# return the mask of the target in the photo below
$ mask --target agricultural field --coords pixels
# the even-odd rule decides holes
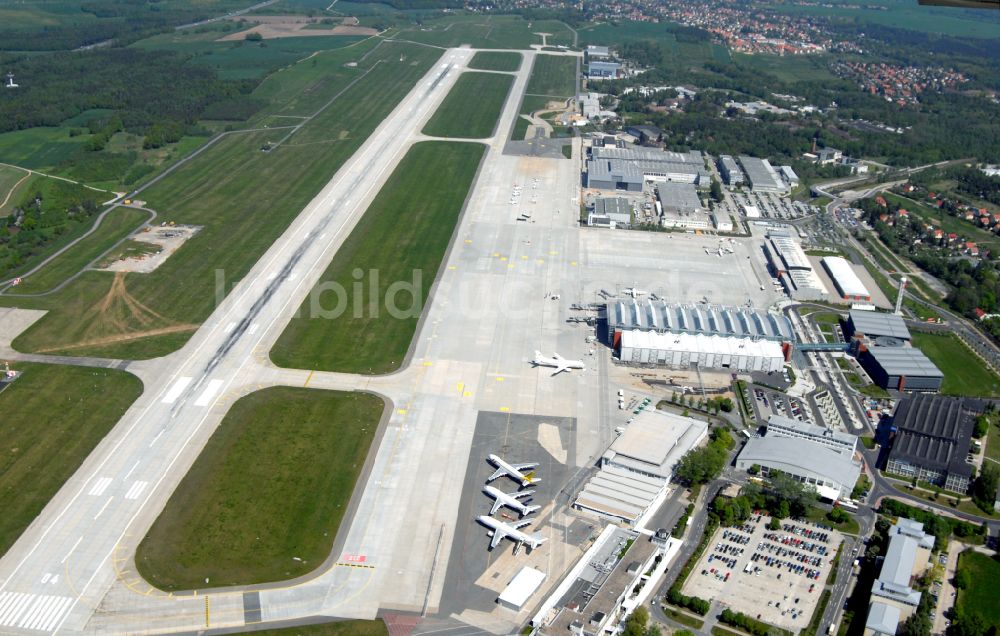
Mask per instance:
[[[14,345],[21,350],[50,351],[137,359],[161,356],[178,348],[215,307],[216,269],[225,272],[227,289],[245,275],[260,256],[440,56],[437,50],[392,42],[379,48],[363,62],[370,72],[330,103],[343,85],[323,86],[330,105],[281,145],[266,154],[260,148],[285,136],[286,130],[262,130],[228,135],[141,194],[148,206],[159,212],[158,220],[197,225],[204,228],[152,273],[139,275],[87,272],[57,294],[42,299],[21,302],[0,296],[0,304],[50,309],[46,316],[18,338]]]
[[[468,65],[470,69],[499,71],[504,72],[513,72],[518,71],[524,59],[520,53],[511,53],[488,51],[481,51],[476,53]]]
[[[733,55],[734,61],[757,71],[774,76],[781,82],[790,83],[802,81],[832,81],[837,78],[829,70],[830,57],[823,55],[779,56],[771,55],[750,55],[737,53]]]
[[[440,137],[471,138],[484,138],[492,136],[502,110],[513,83],[513,76],[491,73],[464,72],[458,79],[455,84],[422,131],[424,135]]]
[[[944,374],[941,393],[947,395],[975,396],[980,397],[994,397],[1000,395],[1000,378],[994,373],[963,343],[955,335],[945,334],[912,333],[912,346],[921,349]]]
[[[50,290],[80,271],[149,219],[149,213],[132,208],[118,207],[111,211],[94,231],[54,259],[35,274],[23,279],[22,283],[11,292],[17,295],[42,293]]]
[[[4,441],[4,451],[0,456],[0,508],[5,512],[0,517],[0,554],[5,553],[143,391],[141,380],[130,374],[113,370],[22,363],[14,366],[23,375],[0,394],[0,436]]]
[[[271,359],[280,366],[368,374],[384,374],[401,368],[417,326],[419,315],[442,261],[486,147],[480,144],[434,141],[415,144],[404,157],[347,239],[343,243],[316,286],[328,289],[332,282],[347,290],[354,282],[353,271],[378,272],[377,313],[349,304],[337,317],[313,316],[311,305],[313,296],[323,307],[333,306],[337,300],[316,292],[303,305],[279,338],[271,352]],[[388,287],[397,281],[412,281],[419,294],[416,307],[405,316],[395,317],[388,312]],[[397,305],[405,309],[411,300],[404,294]],[[407,223],[399,223],[400,215],[406,215]],[[369,303],[367,295],[361,302]]]
[[[383,400],[373,395],[274,386],[243,397],[233,405],[136,550],[136,565],[145,580],[163,590],[182,590],[257,583],[289,579],[308,573],[322,564],[328,556],[368,454],[384,408]]]
[[[406,26],[393,35],[402,40],[407,40],[444,47],[455,47],[468,44],[475,48],[527,49],[534,44],[542,44],[542,38],[537,33],[548,33],[547,43],[552,46],[558,45],[569,46],[573,45],[573,34],[565,24],[554,20],[529,21],[519,16],[505,15],[461,15],[423,20],[419,26]]]
[[[27,129],[0,134],[0,162],[14,165],[25,168],[47,172],[58,172],[56,168],[84,152],[83,148],[90,136],[89,134],[72,136],[70,127],[45,127]]]
[[[555,98],[569,98],[576,94],[577,80],[577,58],[568,56],[544,55],[537,55],[535,60],[525,92],[526,95],[540,96]]]

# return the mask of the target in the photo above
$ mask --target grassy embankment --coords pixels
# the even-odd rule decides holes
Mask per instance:
[[[398,281],[412,281],[419,274],[418,303],[426,302],[428,292],[441,264],[485,148],[481,144],[434,141],[416,144],[408,152],[337,253],[313,291],[279,338],[271,352],[271,359],[279,366],[370,374],[388,373],[401,367],[416,329],[420,311],[413,311],[405,318],[392,317],[387,311],[388,289]],[[330,310],[338,303],[334,293],[316,293],[333,283],[343,290],[352,290],[354,269],[361,269],[368,276],[378,271],[377,313],[366,307],[355,308],[350,298],[341,314],[334,318],[314,314],[312,304],[317,301],[323,309]],[[395,300],[402,309],[411,302],[406,293]],[[371,300],[367,293],[361,302],[367,305]],[[406,216],[406,223],[400,223],[401,214]]]
[[[275,97],[266,114],[316,115],[293,136],[269,153],[260,152],[263,145],[280,140],[288,131],[271,129],[228,136],[142,194],[149,206],[161,212],[158,220],[202,226],[201,230],[152,274],[118,276],[88,271],[58,293],[44,299],[26,300],[0,299],[0,304],[49,309],[49,313],[16,341],[18,349],[127,358],[151,358],[177,350],[215,307],[216,270],[225,273],[227,288],[246,275],[253,264],[440,56],[437,50],[401,44],[383,44],[355,68],[344,67],[345,61],[360,59],[364,49],[333,52],[311,58],[321,63],[303,62],[276,75],[273,88],[270,79],[258,89],[263,98]],[[333,101],[329,101],[368,68],[369,72]],[[317,113],[318,105],[330,105]]]
[[[372,442],[384,405],[382,400],[370,394],[278,387],[251,393],[234,404],[141,543],[136,554],[136,566],[148,582],[164,590],[194,589],[282,580],[306,574],[320,565],[328,556]]]
[[[103,439],[142,392],[142,382],[131,374],[112,370],[22,363],[14,366],[23,375],[0,394],[0,436],[5,446],[0,458],[0,555],[4,554],[97,445]]]
[[[945,334],[912,333],[912,344],[924,352],[944,374],[941,393],[947,395],[990,397],[1000,395],[1000,378],[992,371],[960,340],[955,335]]]

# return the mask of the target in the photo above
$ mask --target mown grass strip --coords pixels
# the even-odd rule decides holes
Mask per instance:
[[[135,559],[139,570],[148,582],[164,590],[191,589],[277,581],[303,575],[318,567],[327,558],[368,453],[384,407],[383,401],[374,395],[275,386],[246,396],[234,404],[139,546]]]
[[[498,71],[503,72],[516,72],[520,67],[523,59],[521,53],[488,51],[479,51],[474,56],[467,66],[472,69]]]
[[[423,130],[424,134],[429,136],[459,138],[484,138],[492,135],[513,82],[513,76],[491,73],[466,72],[461,75]]]
[[[129,407],[142,393],[142,381],[130,374],[114,370],[23,363],[12,366],[23,374],[0,394],[0,434],[5,450],[0,456],[0,555],[5,553],[98,444],[114,426]]]
[[[440,266],[486,147],[480,144],[436,141],[415,144],[407,153],[347,239],[342,244],[332,262],[271,351],[271,359],[279,366],[367,374],[387,373],[400,368],[413,338],[421,309]],[[414,307],[407,293],[392,295],[399,282],[413,284],[418,298]],[[360,297],[353,291],[358,283],[363,287]],[[402,311],[390,313],[390,302]]]

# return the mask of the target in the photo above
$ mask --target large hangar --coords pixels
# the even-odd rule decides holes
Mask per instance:
[[[668,366],[674,368],[689,368],[694,365],[703,368],[725,369],[744,372],[773,372],[782,370],[786,360],[786,353],[790,354],[790,347],[771,340],[755,340],[748,338],[725,337],[716,335],[659,333],[644,331],[631,330],[622,332],[618,342],[619,359],[624,363]]]
[[[779,314],[749,308],[706,304],[694,305],[671,303],[660,300],[629,300],[610,301],[607,305],[607,342],[613,343],[617,334],[628,330],[649,331],[659,333],[683,333],[728,336],[789,342],[794,339],[792,327],[787,317]]]
[[[872,302],[871,294],[860,279],[849,261],[841,257],[823,257],[821,262],[835,286],[838,293],[843,301],[850,302]]]

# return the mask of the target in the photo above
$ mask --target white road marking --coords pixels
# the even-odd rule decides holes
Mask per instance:
[[[224,383],[223,380],[217,379],[212,379],[202,393],[200,395],[195,402],[195,406],[207,406],[214,398],[218,393]]]
[[[99,496],[103,494],[112,481],[112,478],[106,477],[102,477],[95,482],[93,486],[87,494],[94,496]]]
[[[259,328],[259,323],[255,323],[251,325],[247,331],[248,335],[253,335]]]
[[[0,627],[17,627],[23,629],[46,631],[51,631],[62,617],[74,599],[70,597],[6,592],[0,594]]]
[[[163,429],[156,435],[149,445],[149,447],[151,447],[156,444],[156,443],[163,434],[165,429]]]
[[[290,274],[288,278],[289,281],[294,281],[298,276],[299,275],[295,272],[294,272]]]
[[[184,390],[191,382],[192,378],[188,376],[179,377],[174,384],[161,400],[162,403],[167,404],[172,404],[178,399]]]
[[[83,537],[81,535],[60,562],[60,564],[64,564],[69,558],[82,541]]]
[[[321,240],[326,239],[324,238],[328,235],[325,233],[324,233],[320,235],[319,239]]]
[[[109,497],[109,498],[98,512],[94,517],[95,520],[99,518],[101,516],[113,499],[113,497]]]
[[[229,322],[224,329],[224,333],[228,334],[232,332],[235,328],[237,323],[235,322]]]
[[[128,480],[128,479],[138,466],[139,466],[140,462],[141,461],[137,460],[123,478],[123,480]]]
[[[129,499],[133,500],[138,498],[142,493],[148,484],[148,481],[136,481],[129,489],[125,495],[125,499]]]

